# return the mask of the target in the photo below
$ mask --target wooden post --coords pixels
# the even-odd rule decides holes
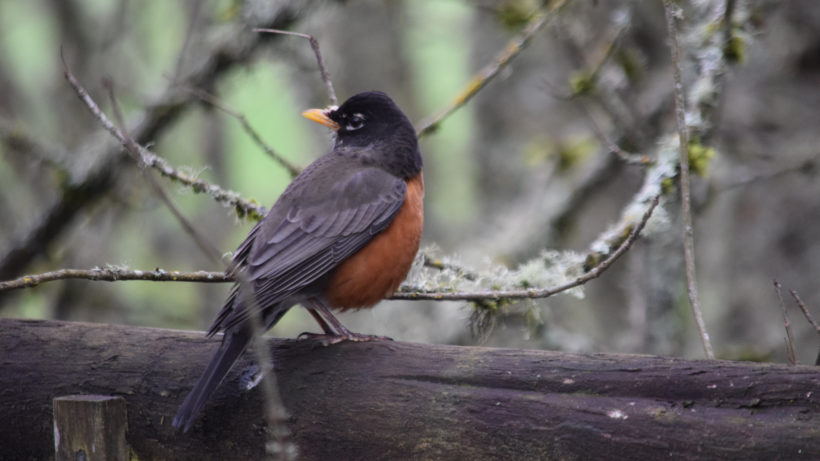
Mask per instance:
[[[94,395],[72,395],[53,398],[55,460],[60,461],[110,461],[127,460],[129,456],[128,446],[126,440],[127,418],[125,400],[121,397]]]

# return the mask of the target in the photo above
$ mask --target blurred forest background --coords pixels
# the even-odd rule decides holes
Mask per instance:
[[[195,96],[203,89],[246,118],[276,152],[302,167],[327,150],[332,141],[326,129],[299,116],[302,110],[329,104],[309,43],[299,38],[254,34],[252,27],[279,27],[316,36],[341,101],[362,90],[387,91],[416,123],[440,110],[515,37],[543,4],[536,0],[408,0],[288,1],[258,0],[0,0],[0,280],[64,268],[118,267],[148,270],[223,270],[204,256],[148,185],[131,160],[83,106],[63,76],[60,49],[73,72],[109,116],[112,112],[101,79],[110,78],[136,140],[184,171],[270,206],[289,181],[289,173],[254,143],[235,118]],[[473,99],[422,140],[426,186],[426,225],[422,246],[431,255],[474,268],[500,263],[512,268],[551,249],[582,253],[619,218],[643,183],[648,166],[623,161],[605,146],[601,133],[627,151],[652,157],[662,137],[675,134],[672,75],[662,1],[573,1],[535,35],[527,48]],[[693,1],[722,12],[728,3],[737,13],[725,51],[732,54],[707,138],[700,140],[715,156],[704,155],[692,180],[699,290],[706,323],[719,358],[785,361],[783,320],[772,281],[799,292],[815,315],[820,317],[820,189],[816,165],[820,143],[820,3],[813,0],[765,1]],[[471,320],[474,307],[468,302],[385,301],[374,309],[340,316],[351,330],[411,341],[703,357],[686,295],[676,189],[671,187],[662,206],[670,221],[665,231],[646,234],[610,271],[583,287],[583,297],[567,295],[512,303],[495,312],[492,329],[477,334]],[[205,329],[221,306],[228,284],[65,281],[0,294],[0,315],[196,329]],[[254,223],[208,197],[160,177],[175,202],[220,251],[232,251]],[[784,291],[801,362],[812,363],[818,351],[818,338]],[[296,308],[271,333],[284,337],[318,329],[303,309]],[[699,44],[683,41],[684,86],[696,80],[699,71],[686,64]],[[425,275],[416,273],[410,284],[423,284]],[[687,29],[688,9],[684,8],[681,30]]]

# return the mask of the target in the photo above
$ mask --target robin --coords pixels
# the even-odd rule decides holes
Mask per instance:
[[[174,418],[172,425],[187,431],[198,413],[248,345],[254,331],[249,309],[257,310],[263,331],[270,330],[293,305],[302,304],[321,326],[328,343],[349,340],[359,341],[377,338],[351,333],[331,314],[331,309],[344,310],[371,307],[394,292],[404,279],[418,250],[423,226],[423,195],[422,160],[414,127],[399,108],[385,93],[373,91],[356,94],[339,106],[305,111],[303,115],[334,130],[336,134],[334,148],[303,170],[288,186],[264,218],[252,230],[236,251],[228,274],[238,274],[245,285],[235,284],[207,334],[211,336],[220,331],[224,332],[222,343]]]

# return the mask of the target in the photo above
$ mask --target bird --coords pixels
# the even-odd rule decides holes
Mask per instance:
[[[274,326],[292,306],[303,305],[324,331],[310,336],[325,338],[325,345],[347,340],[361,341],[381,338],[350,332],[330,311],[371,307],[394,293],[408,273],[419,247],[424,223],[422,158],[415,129],[407,117],[388,95],[377,90],[354,94],[339,106],[306,110],[302,115],[333,130],[336,137],[332,149],[305,168],[292,180],[267,213],[252,229],[234,253],[226,272],[237,280],[207,333],[209,337],[222,332],[222,341],[205,370],[183,402],[172,422],[172,426],[187,432],[210,397],[245,350],[257,330],[260,334]],[[254,329],[254,318],[259,320],[261,328]]]

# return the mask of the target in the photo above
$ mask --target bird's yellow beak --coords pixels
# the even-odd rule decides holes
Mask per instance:
[[[302,115],[307,118],[315,122],[319,123],[328,127],[337,132],[340,127],[338,123],[329,118],[327,114],[332,108],[327,109],[310,109],[303,112]]]

